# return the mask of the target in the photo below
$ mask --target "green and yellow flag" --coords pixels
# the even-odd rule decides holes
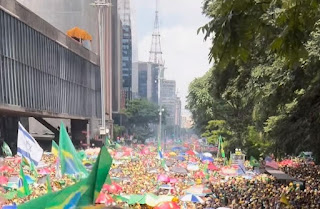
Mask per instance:
[[[209,179],[210,176],[208,170],[208,165],[209,164],[205,163],[203,169],[203,171],[205,175],[206,179]]]
[[[57,192],[49,193],[36,199],[30,201],[24,204],[18,205],[18,209],[44,209],[42,208],[51,209],[61,209],[66,208],[71,205],[77,206],[73,208],[81,208],[87,206],[94,205],[95,201],[101,190],[103,185],[107,179],[112,163],[112,158],[105,147],[102,147],[99,155],[97,159],[89,176],[88,177],[73,185],[61,190]]]
[[[3,142],[2,150],[5,156],[12,157],[12,152],[10,148],[6,142]]]
[[[257,159],[255,159],[252,155],[250,158],[250,165],[253,167],[260,167],[260,164]]]
[[[109,147],[111,144],[110,143],[110,139],[108,135],[107,134],[105,141],[105,146]]]
[[[50,179],[50,175],[47,175],[46,177],[46,181],[47,193],[51,193],[52,191],[51,183]]]
[[[26,179],[25,174],[24,175],[22,164],[20,164],[20,171],[19,176],[22,183],[22,185],[18,190],[18,197],[21,198],[22,198],[31,194],[28,183]]]
[[[38,178],[38,174],[37,169],[36,169],[34,164],[33,161],[31,161],[30,170],[34,178]]]
[[[74,146],[69,136],[63,123],[62,122],[60,127],[59,146],[59,156],[61,168],[61,174],[69,174],[71,175],[76,174],[82,174],[83,176],[87,176],[88,172],[82,163]]]
[[[21,162],[22,167],[25,166],[30,166],[29,161],[27,160],[28,159],[23,156],[22,157]]]
[[[54,140],[52,140],[52,144],[51,153],[56,157],[58,157],[59,150],[59,146],[57,144]]]
[[[223,142],[224,144],[222,136],[220,134],[218,141],[219,139],[219,145],[218,143],[219,148],[218,146],[219,151],[221,154],[222,158],[225,158],[225,154],[224,147]]]
[[[286,205],[286,206],[290,205],[290,204],[286,195],[284,194],[282,194],[280,200],[280,202]]]

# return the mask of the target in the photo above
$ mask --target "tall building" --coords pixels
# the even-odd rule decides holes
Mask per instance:
[[[130,0],[119,0],[119,3],[117,7],[119,11],[121,20],[122,20],[122,85],[126,100],[131,100],[132,98],[132,36],[131,21],[131,17]]]
[[[175,120],[175,125],[179,128],[181,128],[181,107],[182,109],[181,104],[181,99],[178,97],[176,97],[176,105]]]
[[[158,104],[158,78],[159,66],[156,64],[148,62],[136,62],[138,63],[133,63],[134,69],[135,69],[133,79],[133,85],[132,87],[133,91],[133,95],[135,95],[135,98],[144,98],[153,103]]]
[[[138,87],[139,83],[138,85],[139,78],[138,80],[139,72],[139,63],[141,62],[133,62],[132,67],[132,98],[135,99],[139,98]]]
[[[89,5],[94,1],[88,0],[25,0],[16,0],[20,3],[36,14],[59,30],[65,33],[68,30],[76,26],[81,28],[89,32],[92,36],[92,41],[86,44],[89,44],[85,47],[88,48],[96,54],[99,54],[99,43],[98,30],[97,11],[94,7]]]
[[[122,35],[122,29],[123,27],[119,12],[117,8],[118,8],[118,0],[113,0],[111,1],[112,5],[112,98],[113,96],[112,104],[112,108],[113,114],[119,114],[122,108],[122,101],[123,103],[122,96],[123,92],[122,79],[122,51],[123,53],[122,46],[122,40],[123,42]]]
[[[167,114],[166,117],[166,125],[169,126],[175,126],[176,118],[176,104],[177,100],[176,93],[176,81],[172,80],[164,80],[162,81],[161,98],[161,102]]]
[[[84,46],[96,54],[100,54],[99,49],[100,44],[99,41],[98,14],[98,8],[90,5],[95,1],[93,0],[19,0],[17,1],[58,29],[64,32],[74,27],[79,27],[89,32],[92,36],[92,40],[88,46],[84,45]],[[103,39],[104,45],[104,62],[105,70],[103,75],[105,82],[105,93],[104,110],[106,118],[106,125],[109,130],[112,130],[113,124],[113,107],[115,112],[119,111],[119,105],[122,98],[121,95],[122,90],[118,87],[122,85],[121,71],[119,75],[119,65],[121,69],[123,65],[123,60],[121,56],[123,45],[122,42],[122,35],[123,27],[121,24],[120,19],[117,17],[118,7],[106,6],[103,10],[103,16],[102,23],[104,27],[104,35]],[[114,5],[117,5],[117,0],[106,0],[106,2],[110,2]]]

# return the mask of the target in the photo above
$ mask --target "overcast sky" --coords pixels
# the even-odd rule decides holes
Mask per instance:
[[[165,78],[176,80],[178,91],[178,95],[181,97],[183,109],[186,104],[186,97],[188,90],[188,85],[194,78],[202,76],[209,68],[208,55],[210,44],[203,41],[203,35],[201,34],[197,35],[197,29],[206,23],[207,19],[201,14],[201,0],[159,0],[160,14],[160,20],[161,42],[163,54],[163,58],[165,61]],[[155,0],[132,0],[133,22],[134,31],[133,32],[135,37],[134,40],[137,44],[138,55],[136,57],[138,57],[139,61],[148,61],[155,14]]]

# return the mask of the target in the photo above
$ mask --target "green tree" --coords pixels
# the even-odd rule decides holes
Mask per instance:
[[[210,120],[208,123],[208,124],[205,129],[207,130],[202,134],[202,137],[206,137],[207,141],[212,144],[218,144],[218,137],[221,136],[225,139],[227,139],[231,137],[232,136],[232,132],[230,131],[228,125],[227,127],[226,121],[222,120]]]
[[[137,139],[142,142],[143,142],[148,138],[154,135],[155,135],[155,131],[151,127],[152,124],[158,123],[159,119],[159,106],[152,103],[144,99],[136,99],[128,102],[127,109],[126,107],[125,113],[127,117],[126,127],[128,128],[130,134],[134,134]],[[165,122],[165,117],[164,120]]]
[[[186,108],[191,112],[193,117],[195,128],[197,129],[198,133],[200,133],[205,130],[205,128],[208,122],[213,116],[213,99],[209,92],[210,82],[210,76],[212,71],[208,71],[203,77],[198,78],[191,82],[189,86],[189,91],[187,97],[187,104]]]
[[[277,154],[295,154],[303,150],[312,150],[320,158],[320,141],[319,128],[320,116],[317,112],[320,102],[319,96],[320,88],[319,81],[320,77],[319,70],[320,19],[319,2],[314,0],[204,0],[203,13],[211,20],[198,30],[205,34],[205,39],[211,39],[212,45],[209,55],[209,59],[216,62],[204,79],[206,86],[199,81],[197,85],[204,88],[206,102],[200,102],[202,97],[189,93],[188,104],[194,117],[198,113],[200,119],[194,119],[202,122],[199,127],[205,127],[210,120],[225,120],[233,135],[229,139],[229,145],[241,146],[248,152],[257,157],[257,153],[265,153],[271,150],[270,145]],[[190,85],[189,92],[195,91],[200,92],[194,86]],[[206,109],[210,109],[210,114],[202,115]]]
[[[123,134],[124,134],[126,130],[125,126],[121,126],[114,124],[113,129],[113,133],[114,139],[115,141],[117,137],[123,136]]]

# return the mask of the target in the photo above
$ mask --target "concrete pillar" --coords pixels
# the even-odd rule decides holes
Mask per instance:
[[[87,134],[83,133],[87,131],[87,126],[88,120],[80,120],[72,119],[71,122],[71,138],[74,145],[77,146],[80,144],[80,141],[83,141],[81,142],[86,143],[86,135]]]
[[[0,140],[1,142],[4,141],[9,145],[14,155],[17,151],[17,143],[18,127],[18,123],[20,119],[19,117],[11,117],[4,116],[0,117]],[[28,130],[28,122],[23,119],[21,122],[24,127],[25,125],[26,130]],[[1,145],[2,147],[2,142]]]

